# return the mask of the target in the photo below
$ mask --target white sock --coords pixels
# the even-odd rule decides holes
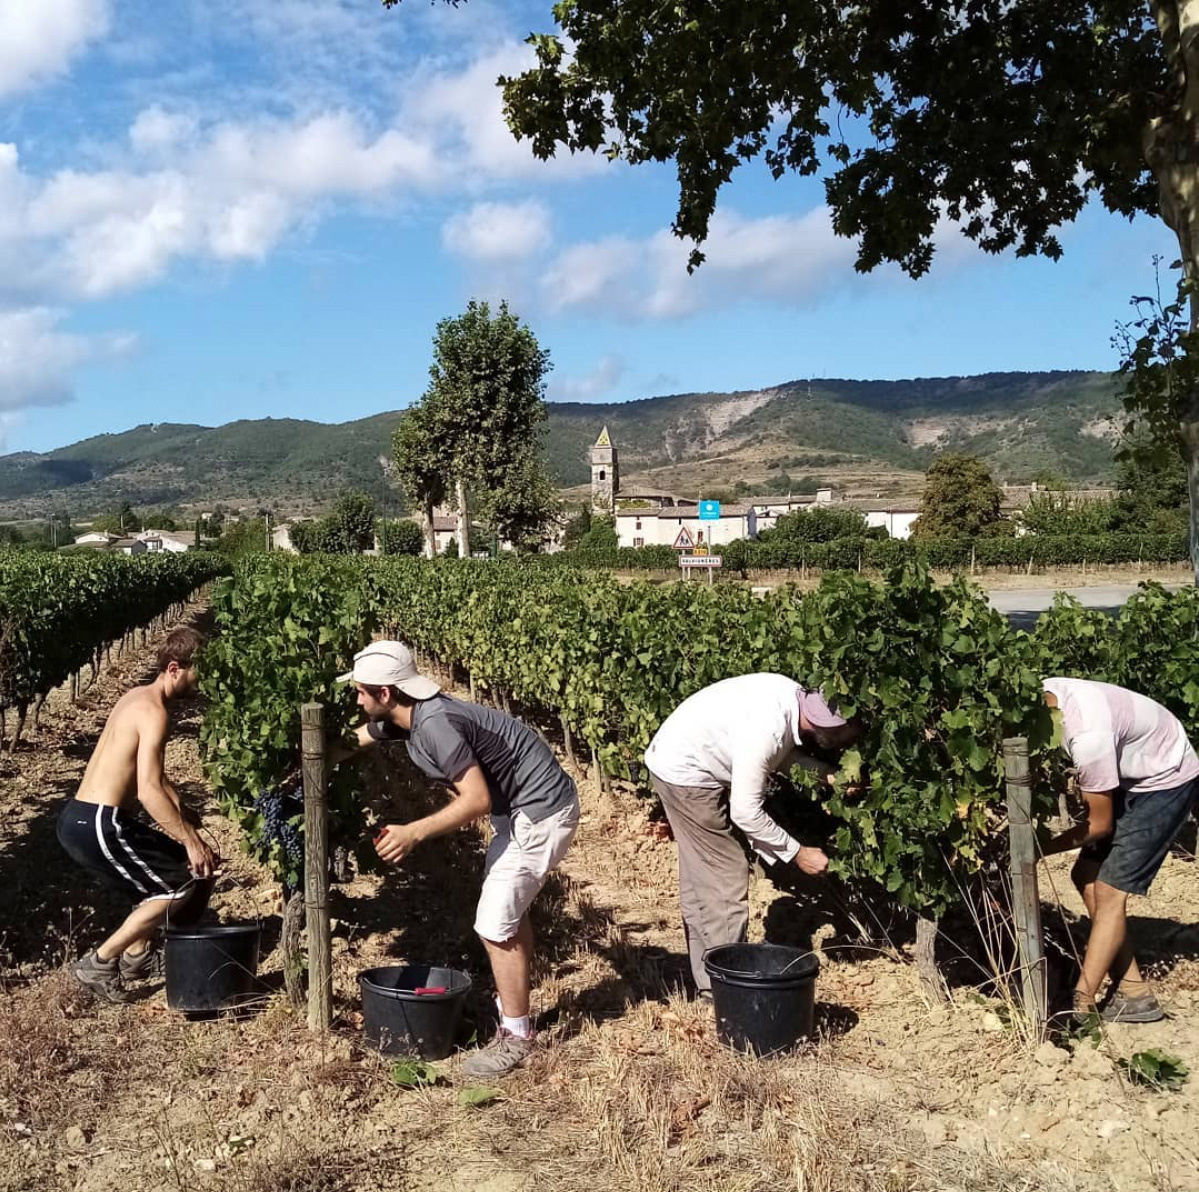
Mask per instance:
[[[504,1030],[519,1038],[528,1038],[532,1035],[529,1016],[509,1017],[501,1013],[501,1024]]]
[[[519,1038],[529,1038],[532,1034],[529,1015],[518,1017],[510,1017],[504,1014],[501,1002],[498,995],[495,1000],[497,1011],[499,1015],[502,1029]]]

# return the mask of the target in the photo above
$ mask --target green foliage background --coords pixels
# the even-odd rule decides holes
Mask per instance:
[[[223,634],[205,661],[204,690],[212,702],[201,738],[213,784],[254,845],[260,826],[250,808],[256,793],[298,765],[299,705],[313,697],[327,702],[333,732],[355,719],[351,699],[332,679],[373,632],[401,638],[532,716],[555,715],[610,774],[640,773],[642,755],[657,726],[682,699],[721,678],[758,671],[787,673],[865,716],[869,731],[859,748],[846,755],[834,792],[820,797],[836,822],[833,869],[853,879],[876,882],[912,909],[937,914],[958,900],[963,884],[1005,850],[1001,747],[1004,736],[1025,735],[1041,772],[1061,767],[1040,689],[1042,675],[1066,673],[1124,681],[1172,706],[1193,734],[1199,726],[1199,647],[1177,649],[1199,629],[1199,593],[1147,586],[1114,623],[1061,603],[1033,636],[1012,629],[980,590],[961,579],[939,588],[919,563],[895,567],[881,583],[848,573],[831,573],[809,594],[782,587],[761,600],[737,586],[621,584],[607,574],[505,561],[297,559],[276,556],[243,565],[219,589],[215,613]],[[338,787],[334,832],[351,838],[359,831],[351,786]],[[1046,814],[1056,806],[1052,789],[1042,782],[1037,805]],[[846,793],[865,775],[865,795]]]

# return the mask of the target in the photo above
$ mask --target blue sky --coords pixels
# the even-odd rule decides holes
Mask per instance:
[[[1113,367],[1112,328],[1152,280],[1151,255],[1172,253],[1169,233],[1155,220],[1124,221],[1093,208],[1063,234],[1063,262],[987,257],[947,227],[931,275],[914,283],[891,269],[855,275],[852,244],[832,236],[819,180],[774,180],[751,164],[724,193],[702,270],[688,277],[685,246],[668,235],[676,195],[671,171],[574,157],[541,164],[505,130],[493,81],[529,61],[524,36],[551,28],[550,2],[472,0],[458,9],[411,0],[392,11],[366,0],[0,0],[0,449],[42,450],[149,421],[216,423],[265,416],[341,421],[407,405],[424,391],[436,321],[459,312],[470,298],[508,299],[552,353],[551,400],[619,401],[667,392],[756,388],[807,376],[890,378],[1026,369]]]

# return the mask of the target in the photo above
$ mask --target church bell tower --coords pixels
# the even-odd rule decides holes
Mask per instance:
[[[604,426],[596,442],[590,449],[592,507],[593,513],[614,516],[616,497],[619,491],[618,453],[611,440],[607,426]]]

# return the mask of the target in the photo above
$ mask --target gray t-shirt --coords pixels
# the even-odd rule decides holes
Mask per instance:
[[[476,763],[481,767],[490,789],[493,816],[508,816],[517,810],[537,823],[570,803],[576,796],[575,786],[544,741],[524,723],[501,712],[442,694],[414,705],[410,733],[387,722],[369,722],[368,731],[375,740],[404,740],[410,758],[431,780],[451,785]]]

